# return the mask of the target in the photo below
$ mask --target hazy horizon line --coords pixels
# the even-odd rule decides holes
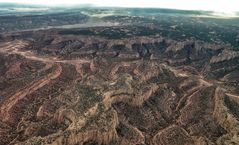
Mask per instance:
[[[67,8],[81,7],[85,8],[89,7],[106,8],[127,8],[144,9],[159,9],[172,10],[189,11],[198,11],[211,12],[215,12],[212,10],[195,9],[187,9],[175,8],[159,7],[139,7],[135,6],[135,7],[130,6],[132,7],[122,6],[101,6],[93,4],[88,3],[82,4],[66,4],[68,5],[61,4],[51,5],[37,4],[31,3],[31,4],[16,2],[1,2],[0,0],[0,4],[14,4],[19,5],[28,6],[43,7],[56,8],[60,7],[64,8],[68,7]],[[0,6],[1,8],[1,5]]]
[[[96,0],[83,1],[79,0],[61,0],[57,1],[41,0],[40,1],[36,0],[0,0],[0,3],[11,4],[17,4],[21,5],[49,7],[75,7],[80,6],[95,7],[103,7],[124,8],[144,8],[173,9],[180,10],[201,11],[210,11],[217,12],[230,13],[239,12],[239,8],[236,6],[239,5],[239,1],[227,0],[220,0],[222,1],[213,0],[207,1],[209,0],[197,0],[193,1],[183,0],[179,2],[176,0],[166,0],[168,1],[162,0],[130,0],[124,1],[118,0],[112,1],[114,0],[106,0],[102,1]]]

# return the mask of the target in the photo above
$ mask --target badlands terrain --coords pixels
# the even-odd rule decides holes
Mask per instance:
[[[21,21],[22,25],[14,28],[14,33],[5,30],[13,30],[9,16],[4,16],[5,21],[1,23],[3,29],[0,38],[0,145],[97,145],[101,144],[110,145],[239,145],[239,53],[237,48],[238,40],[233,36],[238,36],[237,27],[230,28],[207,23],[200,23],[197,29],[200,33],[194,29],[197,18],[185,24],[180,24],[181,18],[164,21],[165,16],[150,19],[150,24],[148,19],[136,16],[106,16],[100,20],[100,26],[86,26],[97,20],[95,16],[85,27],[77,28],[67,28],[63,27],[40,29],[35,24],[30,30],[25,28],[29,18],[24,16],[25,21]],[[88,16],[71,16],[67,19],[76,23],[88,20]],[[40,23],[45,23],[45,19],[39,19]],[[130,23],[135,25],[125,25],[121,22]],[[53,17],[38,16],[48,19]],[[156,18],[161,20],[156,23]],[[207,38],[212,35],[216,37]]]
[[[44,144],[63,144],[67,145],[84,144],[148,144],[171,145],[183,144],[188,145],[195,144],[199,145],[214,144],[238,144],[239,95],[238,76],[239,53],[226,44],[216,44],[193,40],[177,41],[159,36],[146,37],[141,35],[128,38],[110,39],[98,36],[74,34],[70,33],[84,30],[46,30],[34,32],[31,31],[5,35],[1,38],[0,49],[1,58],[0,81],[1,96],[0,105],[0,136],[1,144],[37,145]],[[109,29],[113,31],[118,29],[126,31],[126,27],[91,28],[91,31],[105,30]]]

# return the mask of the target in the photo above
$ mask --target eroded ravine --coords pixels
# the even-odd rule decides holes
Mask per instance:
[[[5,62],[2,73],[9,80],[17,80],[19,76],[25,78],[29,75],[33,76],[28,85],[5,90],[7,95],[1,101],[0,124],[0,139],[4,139],[4,144],[13,144],[30,145],[37,143],[42,145],[49,144],[65,145],[72,144],[128,144],[133,145],[137,144],[174,145],[180,144],[185,145],[208,143],[220,144],[237,143],[237,129],[232,128],[231,121],[235,127],[238,123],[237,105],[238,101],[238,88],[235,82],[237,77],[236,73],[238,68],[236,53],[231,49],[222,45],[193,41],[178,41],[160,37],[134,37],[127,39],[109,39],[92,36],[84,36],[60,35],[55,32],[43,37],[40,35],[36,37],[37,32],[33,35],[38,41],[20,39],[9,42],[1,43],[0,53],[6,57],[6,62],[8,57],[14,60],[11,65]],[[5,136],[10,132],[15,132],[9,137]],[[221,49],[229,49],[222,52]],[[230,107],[232,103],[234,107]]]

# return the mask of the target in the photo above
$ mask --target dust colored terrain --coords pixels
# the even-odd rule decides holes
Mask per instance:
[[[239,78],[239,53],[229,45],[212,43],[196,40],[175,40],[159,36],[136,36],[127,38],[111,39],[102,36],[73,34],[71,30],[56,29],[52,30],[30,31],[5,34],[0,43],[0,59],[1,64],[0,75],[0,109],[0,145],[12,144],[23,145],[40,145],[51,144],[55,145],[98,144],[109,144],[134,145],[138,144],[173,145],[205,145],[222,144],[226,145],[239,143],[239,112],[239,88],[238,84]],[[127,27],[103,27],[101,28],[90,28],[92,32],[101,29],[117,29],[127,30]],[[25,38],[26,35],[32,39]]]

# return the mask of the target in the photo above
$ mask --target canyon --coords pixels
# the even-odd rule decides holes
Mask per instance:
[[[6,33],[0,37],[0,144],[33,145],[43,145],[47,144],[58,145],[92,145],[96,144],[123,145],[215,145],[239,144],[239,84],[239,52],[227,43],[215,43],[192,39],[177,40],[158,35],[141,35],[125,36],[132,31],[130,26],[115,26],[113,27],[100,27],[79,29],[55,29]],[[136,33],[142,29],[135,27]],[[113,33],[108,33],[109,29]],[[95,33],[87,33],[90,31]]]

